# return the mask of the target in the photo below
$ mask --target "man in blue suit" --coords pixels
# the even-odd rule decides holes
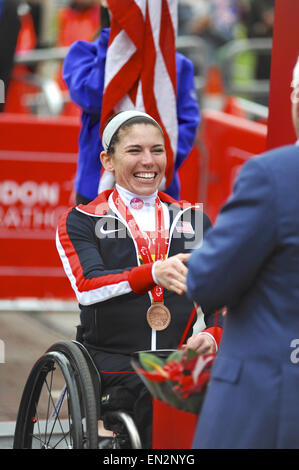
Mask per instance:
[[[281,147],[251,159],[244,165],[236,181],[233,193],[219,215],[214,227],[210,229],[201,247],[194,251],[188,262],[187,289],[188,295],[206,310],[228,307],[221,344],[213,367],[210,385],[198,423],[193,444],[194,448],[256,448],[299,448],[299,234],[299,145],[293,145]],[[292,112],[294,127],[299,140],[299,58],[293,74]]]

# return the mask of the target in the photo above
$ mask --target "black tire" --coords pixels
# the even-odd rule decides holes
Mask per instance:
[[[69,342],[58,342],[53,345],[34,365],[25,385],[17,417],[13,449],[50,448],[97,448],[98,444],[96,401],[93,384],[85,358],[76,344]]]

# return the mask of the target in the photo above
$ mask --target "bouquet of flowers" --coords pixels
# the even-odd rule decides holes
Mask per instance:
[[[172,352],[164,359],[161,356],[161,351],[151,351],[139,352],[137,357],[133,359],[132,363],[136,371],[145,384],[153,397],[178,409],[196,414],[200,412],[209,381],[211,368],[215,358],[215,354],[205,355],[199,355],[194,351],[189,349],[187,350],[176,350]]]

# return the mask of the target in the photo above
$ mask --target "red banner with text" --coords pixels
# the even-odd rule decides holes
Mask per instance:
[[[76,147],[78,126],[73,120],[69,122],[57,120],[56,125],[51,121],[41,123],[25,117],[14,118],[11,122],[2,117],[0,124],[1,141],[0,158],[0,235],[1,246],[0,263],[0,298],[10,299],[26,297],[51,299],[52,298],[73,299],[73,293],[62,267],[56,248],[55,238],[58,219],[63,212],[74,203],[73,190],[77,159]],[[63,141],[63,131],[71,137],[69,149],[59,143]]]

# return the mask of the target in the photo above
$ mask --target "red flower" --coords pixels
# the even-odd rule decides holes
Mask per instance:
[[[183,357],[182,359],[182,363],[186,371],[191,371],[193,370],[198,359],[198,356],[195,357],[191,359],[186,358],[188,357]]]
[[[176,361],[170,361],[170,362],[165,365],[164,365],[163,369],[167,375],[169,380],[174,381],[180,381],[180,380],[183,375],[184,368],[183,367],[182,363],[180,363]]]
[[[189,350],[186,352],[179,351],[172,353],[166,363],[152,354],[145,353],[141,353],[142,365],[143,368],[136,369],[138,373],[147,379],[147,386],[155,398],[161,399],[175,407],[198,414],[200,411],[210,378],[211,367],[216,355],[208,355],[200,356],[194,351]],[[153,382],[152,387],[149,382]]]
[[[197,381],[195,386],[197,390],[200,390],[203,386],[207,384],[210,378],[210,372],[208,371],[203,371],[202,373],[198,375]]]
[[[194,383],[193,379],[191,375],[184,375],[181,379],[179,383],[173,388],[175,389],[178,391],[179,391],[183,398],[187,398],[194,390]]]
[[[139,369],[135,369],[149,380],[152,381],[159,383],[166,381],[169,378],[165,375],[160,373],[162,372],[158,371],[154,371],[148,372],[150,371],[145,371],[144,369],[138,368]]]

